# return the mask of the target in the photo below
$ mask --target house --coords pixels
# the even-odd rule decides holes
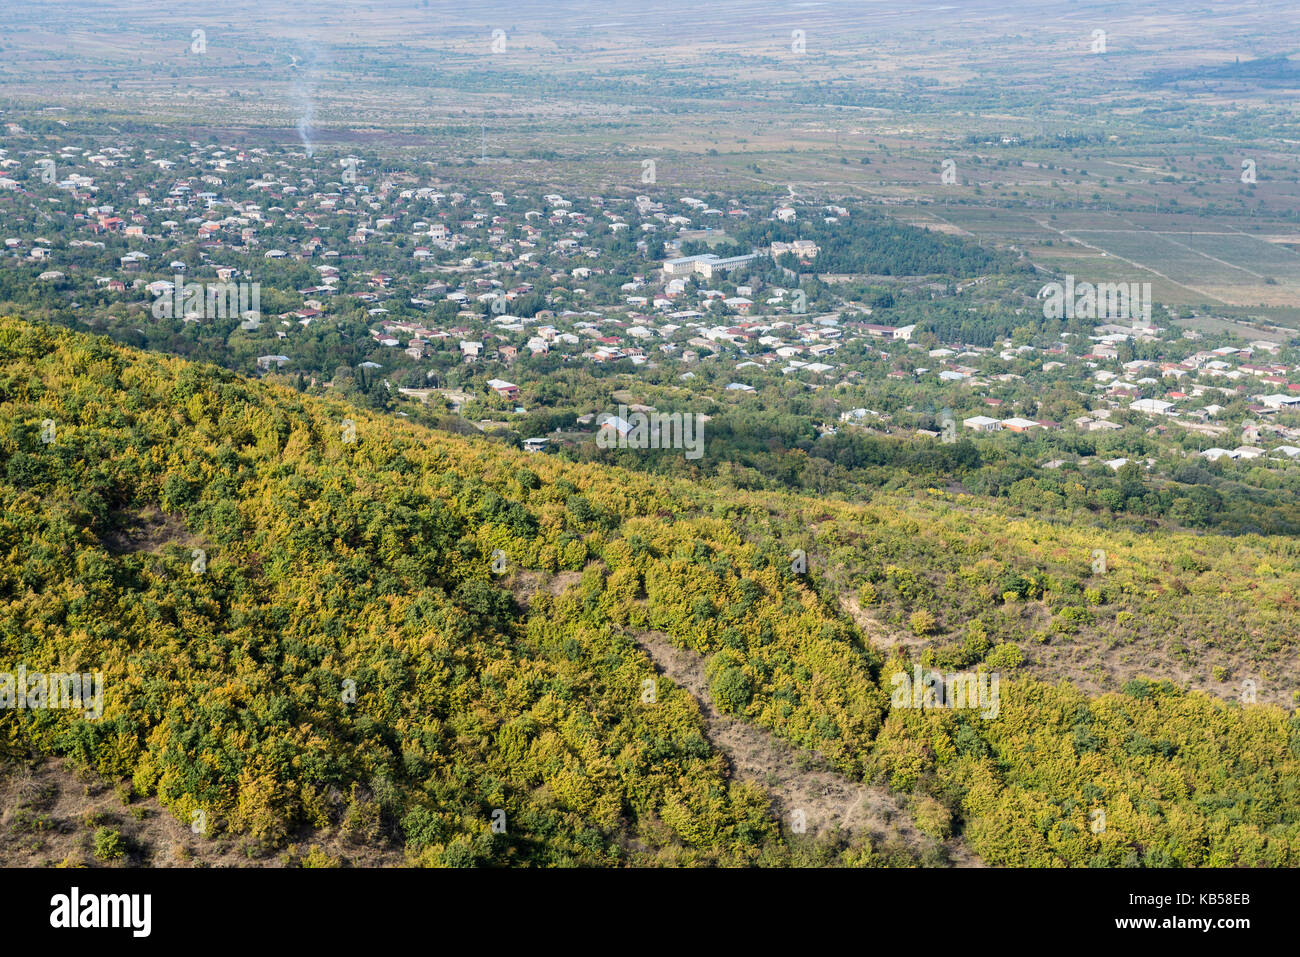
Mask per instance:
[[[1131,403],[1129,407],[1132,410],[1149,414],[1168,414],[1170,410],[1174,408],[1174,403],[1155,399],[1141,399]]]
[[[1019,417],[1014,417],[1003,420],[1001,424],[1003,428],[1016,432],[1025,432],[1037,427],[1041,427],[1039,422]]]
[[[986,432],[997,431],[1001,429],[1002,424],[999,420],[986,416],[979,415],[967,418],[963,420],[963,426],[969,429]]]
[[[488,387],[504,398],[512,400],[516,399],[518,395],[518,386],[507,381],[493,378],[487,381]]]
[[[632,426],[627,421],[616,415],[608,414],[604,414],[600,417],[599,424],[599,432],[606,433],[611,432],[620,437],[626,437],[632,432]]]
[[[545,452],[549,439],[545,437],[531,437],[523,440],[523,447],[526,452],[535,453]]]
[[[1091,420],[1086,424],[1086,431],[1090,432],[1099,431],[1113,431],[1122,429],[1122,425],[1118,423],[1103,419]]]

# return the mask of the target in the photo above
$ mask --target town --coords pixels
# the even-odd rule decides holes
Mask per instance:
[[[308,389],[357,388],[400,411],[411,401],[459,417],[483,432],[511,432],[531,451],[590,443],[608,410],[622,398],[634,409],[709,412],[791,392],[817,395],[816,435],[852,430],[924,441],[953,441],[940,412],[953,409],[965,438],[985,441],[994,433],[1117,433],[1162,436],[1189,457],[1286,462],[1300,456],[1300,366],[1286,338],[1216,339],[1173,325],[1174,313],[1125,318],[1061,308],[1059,291],[1045,300],[1023,264],[1002,262],[956,282],[938,278],[949,247],[912,228],[935,263],[931,275],[839,273],[819,244],[852,238],[870,215],[837,202],[641,193],[632,188],[596,195],[469,189],[345,156],[331,159],[233,144],[165,143],[132,147],[62,145],[9,121],[0,155],[0,207],[15,217],[34,208],[34,229],[3,237],[8,272],[31,281],[33,304],[79,316],[96,310],[107,332],[217,357],[239,371],[281,377]],[[1115,437],[1076,463],[1103,462],[1112,469],[1152,458]],[[596,378],[565,396],[548,383],[548,371],[581,370]],[[980,342],[967,341],[969,312],[980,318]],[[1070,457],[1053,454],[1039,465],[1059,468]],[[893,227],[890,242],[910,241],[903,227]]]

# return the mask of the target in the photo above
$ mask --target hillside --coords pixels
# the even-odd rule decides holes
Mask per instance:
[[[390,842],[421,864],[939,864],[970,855],[989,865],[1296,864],[1300,837],[1300,723],[1280,686],[1294,658],[1294,598],[1300,565],[1292,540],[1122,532],[1007,518],[976,498],[878,496],[863,504],[739,490],[533,456],[80,334],[0,319],[0,671],[103,671],[104,716],[91,722],[64,711],[0,710],[0,745],[16,762],[33,753],[62,756],[202,827],[202,839],[239,841],[255,859],[313,833],[338,832],[359,848]],[[709,707],[810,753],[844,779],[889,787],[909,818],[896,829],[793,828],[761,781],[739,773],[710,735]],[[890,690],[908,651],[941,669],[978,668],[1002,675],[999,713],[892,707]],[[641,644],[649,631],[706,659],[707,697],[659,673]],[[1115,689],[1094,697],[1058,678],[1104,644],[1120,649]],[[1182,688],[1193,671],[1223,670],[1205,684],[1231,700]],[[1247,677],[1259,685],[1259,704],[1241,704],[1232,685]],[[1092,551],[1106,551],[1109,571],[1092,581]],[[792,570],[794,548],[808,551],[809,573]]]

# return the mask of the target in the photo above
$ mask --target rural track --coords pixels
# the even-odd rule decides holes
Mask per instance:
[[[628,631],[629,635],[653,662],[658,672],[689,692],[698,703],[710,742],[726,759],[735,778],[754,783],[770,794],[773,813],[789,828],[796,811],[802,811],[810,836],[838,827],[854,835],[870,832],[876,844],[898,842],[914,853],[939,846],[953,867],[980,867],[984,865],[959,837],[940,843],[919,831],[895,795],[885,787],[854,781],[830,767],[821,756],[803,750],[750,723],[719,713],[708,692],[704,658],[698,653],[675,646],[664,633],[653,631]]]

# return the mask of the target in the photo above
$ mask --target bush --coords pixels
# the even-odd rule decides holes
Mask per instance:
[[[302,860],[302,867],[315,869],[324,868],[337,868],[341,866],[339,860],[331,856],[322,848],[314,844]]]
[[[937,840],[944,840],[952,835],[952,812],[939,801],[931,797],[924,796],[917,799],[914,806],[913,815],[917,828],[927,835]]]
[[[401,823],[409,847],[416,850],[439,843],[442,836],[441,820],[426,807],[418,806],[405,815]]]
[[[963,646],[963,654],[967,664],[973,663],[982,660],[988,653],[992,645],[991,641],[988,636],[986,627],[980,621],[970,622]]]
[[[984,661],[992,670],[1010,670],[1016,668],[1022,663],[1024,658],[1023,653],[1017,645],[1007,642],[998,644]]]
[[[465,840],[458,838],[445,849],[442,855],[442,862],[446,867],[455,868],[467,868],[475,866],[475,856],[472,848]]]
[[[749,704],[752,696],[752,690],[749,680],[742,669],[733,664],[718,670],[710,689],[713,698],[720,710],[733,714],[741,713]]]
[[[914,634],[920,637],[924,637],[933,633],[937,624],[935,617],[932,613],[923,608],[912,613],[909,619],[909,624]]]
[[[125,840],[119,832],[107,827],[101,827],[96,830],[93,840],[93,852],[96,859],[105,862],[115,861],[123,857],[126,852],[126,845]]]

